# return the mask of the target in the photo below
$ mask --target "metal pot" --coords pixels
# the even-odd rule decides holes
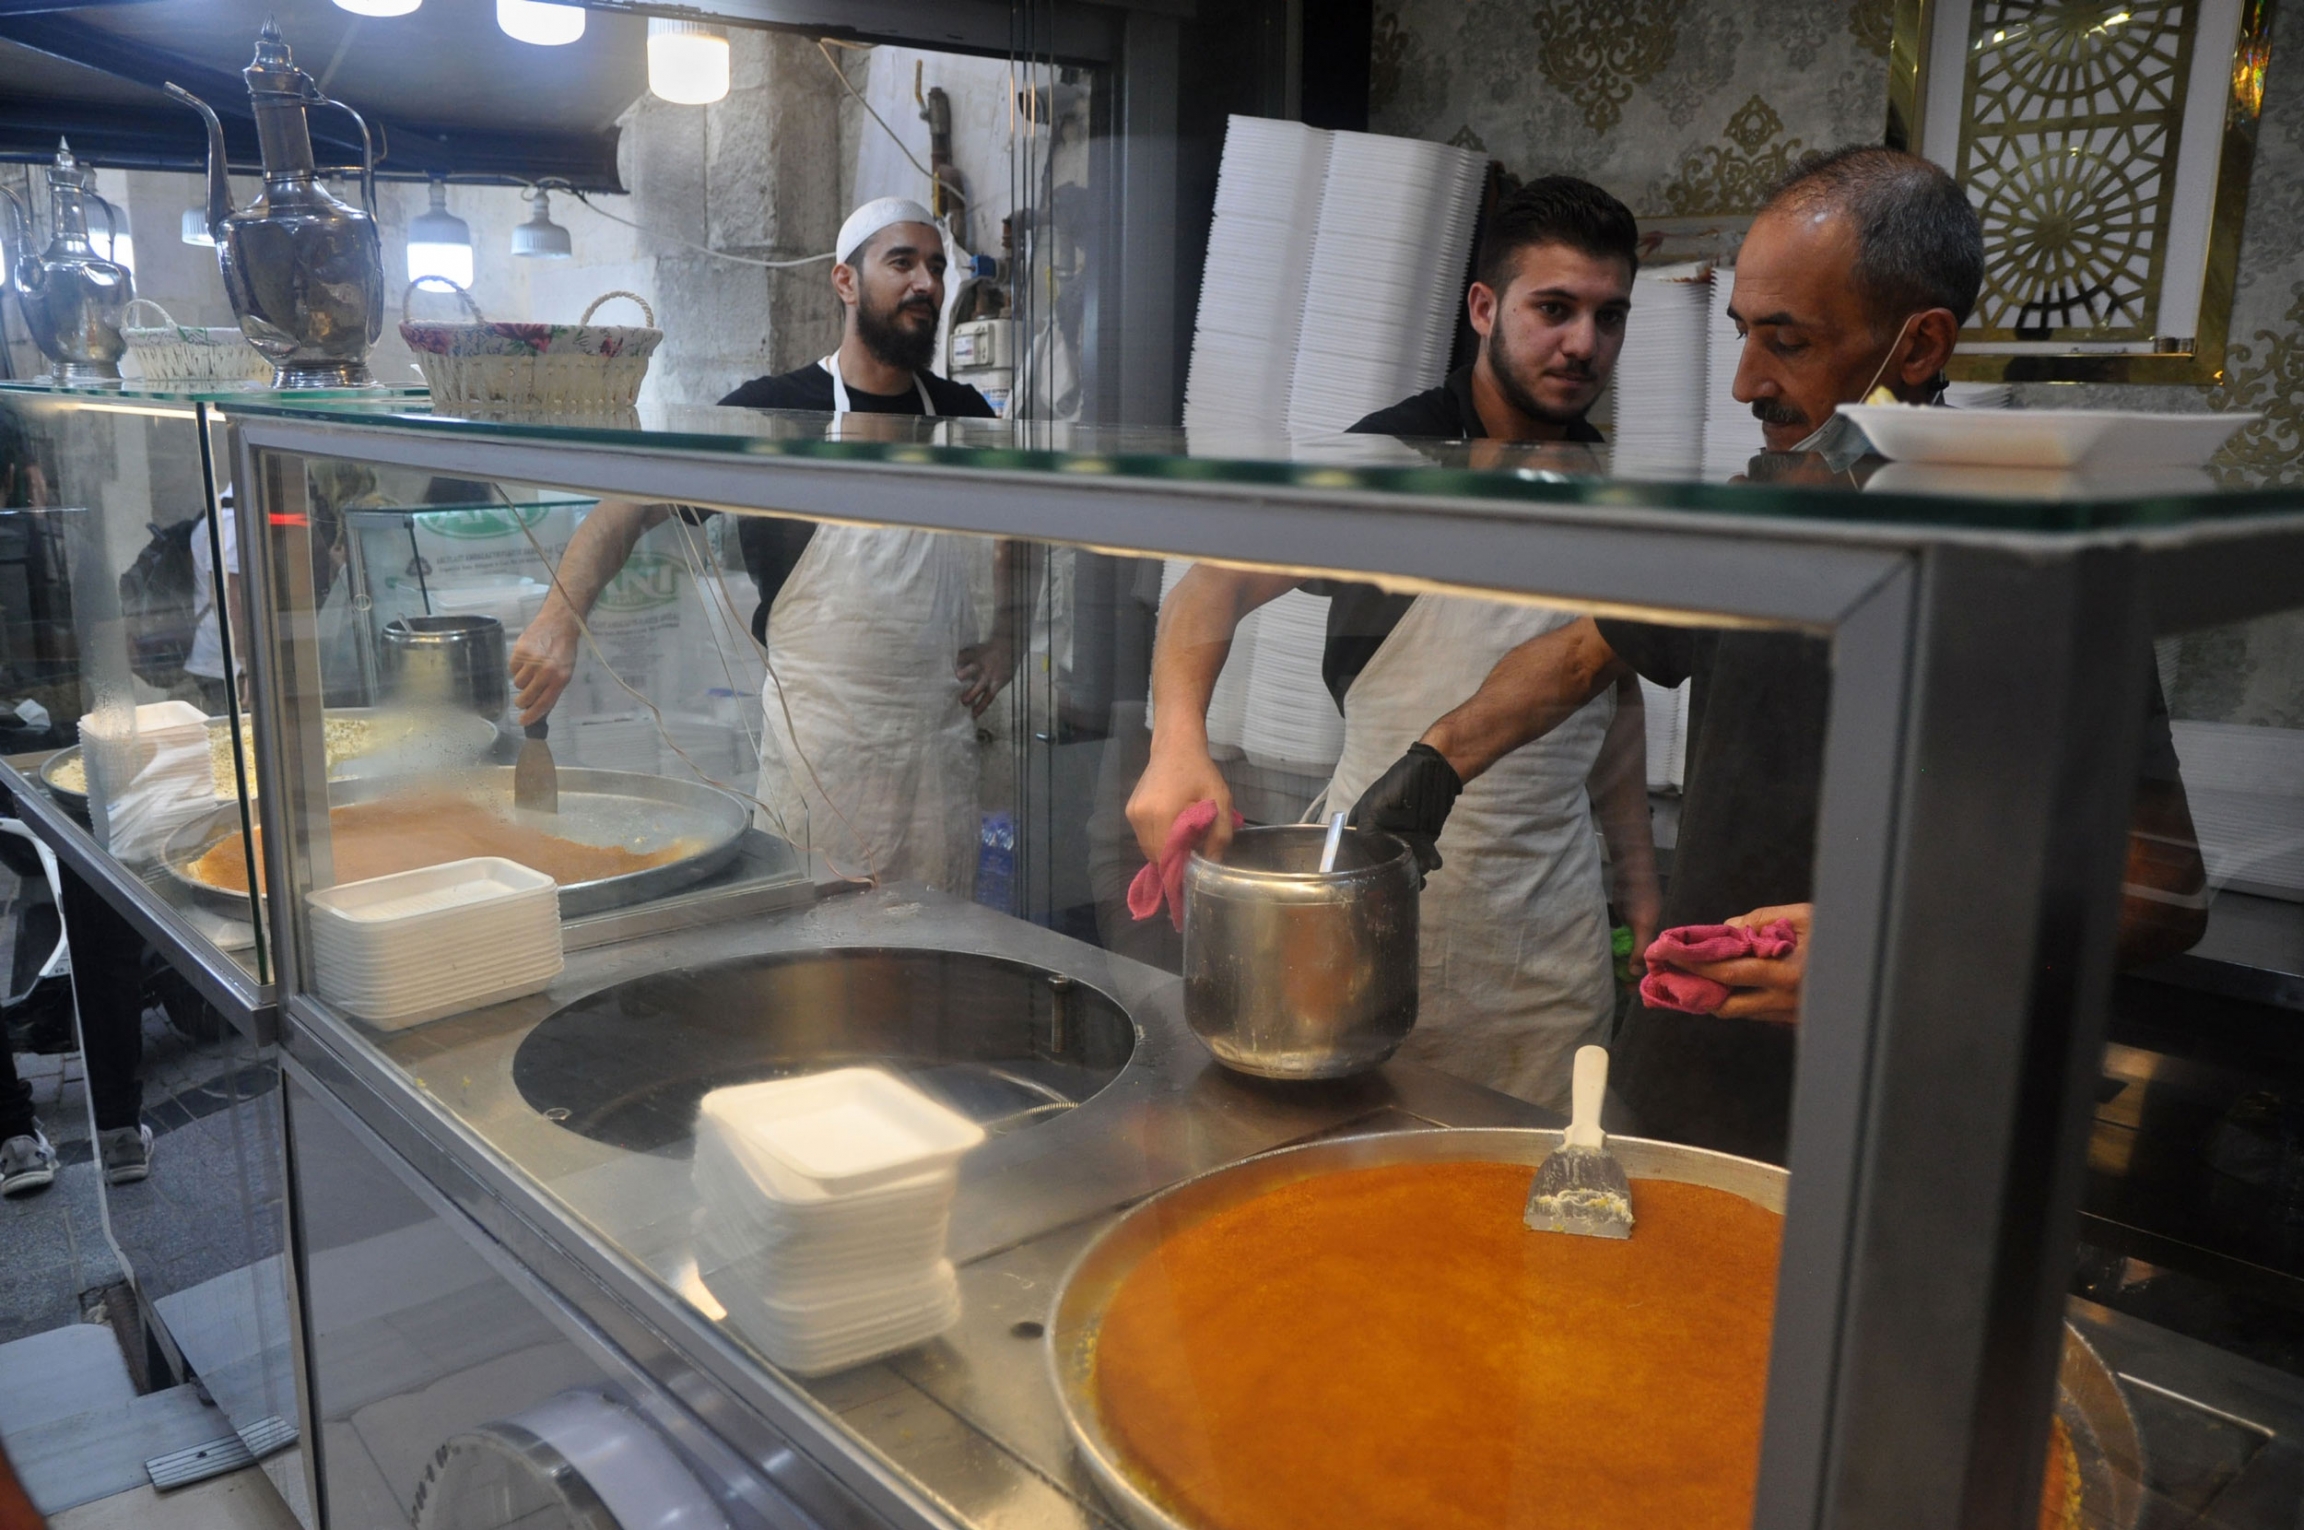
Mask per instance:
[[[397,617],[383,627],[383,676],[388,693],[395,702],[413,707],[440,706],[477,713],[493,722],[503,717],[509,698],[507,655],[502,623],[493,616],[459,614]]]
[[[1347,830],[1332,872],[1318,871],[1326,828],[1308,825],[1249,829],[1235,835],[1221,863],[1195,853],[1185,874],[1184,976],[1186,1021],[1220,1062],[1241,1072],[1281,1079],[1326,1079],[1359,1073],[1383,1063],[1411,1031],[1418,1011],[1418,877],[1412,853],[1400,839],[1375,831]]]

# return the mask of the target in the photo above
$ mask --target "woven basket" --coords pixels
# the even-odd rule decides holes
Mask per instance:
[[[250,381],[271,381],[275,373],[271,363],[247,344],[240,329],[178,325],[159,303],[142,297],[129,303],[126,316],[132,319],[140,308],[150,308],[164,322],[156,327],[121,327],[123,341],[146,381],[156,383]]]
[[[608,292],[588,306],[576,325],[488,322],[462,287],[443,278],[427,277],[411,283],[404,297],[400,333],[415,355],[436,407],[493,407],[591,412],[628,409],[634,405],[652,354],[663,338],[648,302],[629,291]],[[476,323],[413,322],[408,317],[408,302],[418,286],[430,284],[456,292]],[[647,327],[595,326],[588,321],[601,305],[619,296],[635,302],[647,319]]]

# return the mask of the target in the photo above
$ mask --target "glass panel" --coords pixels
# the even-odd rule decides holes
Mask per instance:
[[[2142,1446],[2141,1488],[2148,1523],[2272,1524],[2293,1510],[2295,1487],[2277,1443],[2304,1424],[2304,1078],[2292,1042],[2304,993],[2304,612],[2295,610],[2159,641],[2155,679],[2167,706],[2167,724],[2153,728],[2136,813],[2109,1030],[2090,1141],[2074,1289],[2073,1325],[2126,1384],[2119,1392]]]
[[[197,939],[218,948],[256,984],[269,980],[263,933],[241,911],[214,903],[177,873],[181,864],[240,822],[254,783],[252,757],[232,744],[234,642],[245,651],[245,634],[220,615],[238,605],[236,546],[229,529],[210,522],[210,462],[221,459],[223,427],[194,396],[105,391],[101,395],[13,383],[0,389],[0,457],[12,543],[6,694],[14,764],[91,833],[124,870],[175,911]]]
[[[592,1235],[613,1245],[821,1407],[825,1422],[971,1522],[1096,1523],[1138,1491],[1186,1503],[1205,1522],[1369,1494],[1439,1493],[1460,1523],[1538,1523],[1513,1486],[1532,1470],[1530,1418],[1559,1419],[1574,1463],[1603,1435],[1639,1435],[1653,1472],[1548,1467],[1599,1522],[1705,1523],[1699,1503],[1750,1494],[1757,1458],[1830,668],[1830,639],[1788,630],[1594,620],[1573,608],[881,526],[691,511],[265,452],[266,473],[309,501],[270,512],[269,555],[294,599],[274,617],[287,745],[327,779],[269,809],[298,898],[298,987]],[[1531,1231],[1523,1217],[1585,1042],[1614,1047],[1608,1121],[1629,1174],[1630,1240]],[[1666,1344],[1696,1407],[1622,1386]],[[349,706],[383,741],[355,760],[318,746]],[[552,807],[521,806],[529,759],[548,749]],[[1690,925],[1646,990],[1635,998],[1651,938]],[[964,1469],[934,1443],[960,1427],[993,1446]],[[1666,1332],[1694,1303],[1707,1340],[1694,1360]],[[1416,1413],[1329,1404],[1415,1394],[1435,1401]],[[1615,1360],[1557,1340],[1599,1332],[1630,1348]],[[1286,1362],[1310,1384],[1275,1395],[1261,1367]],[[1225,826],[1187,861],[1194,808]],[[1490,670],[1516,654],[1529,672],[1491,688]],[[1349,820],[1323,871],[1330,814]],[[1627,1479],[1662,1496],[1620,1505]]]

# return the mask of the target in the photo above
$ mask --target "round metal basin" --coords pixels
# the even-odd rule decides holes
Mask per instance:
[[[699,1102],[711,1089],[852,1065],[883,1066],[997,1135],[1053,1118],[1092,1097],[1117,1077],[1134,1048],[1134,1025],[1114,1000],[1055,971],[987,955],[912,949],[842,948],[746,958],[631,980],[588,996],[543,1020],[520,1044],[512,1061],[515,1084],[530,1107],[569,1130],[635,1152],[688,1144]]]

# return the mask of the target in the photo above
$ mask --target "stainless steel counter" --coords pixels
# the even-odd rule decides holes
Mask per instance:
[[[548,1202],[529,1218],[568,1217],[653,1275],[667,1304],[675,1291],[715,1321],[720,1309],[696,1278],[693,1238],[698,1202],[689,1184],[686,1141],[651,1152],[626,1152],[559,1127],[523,1096],[513,1074],[515,1053],[537,1025],[565,1005],[637,976],[753,955],[886,946],[985,954],[1045,967],[1118,1002],[1135,1023],[1136,1049],[1112,1085],[1056,1119],[994,1139],[965,1162],[950,1246],[962,1279],[963,1321],[944,1338],[906,1354],[815,1381],[789,1380],[828,1427],[819,1446],[840,1454],[868,1447],[959,1524],[1108,1524],[1108,1512],[1075,1465],[1042,1358],[1041,1327],[1071,1258],[1117,1211],[1177,1179],[1323,1133],[1437,1125],[1557,1125],[1555,1118],[1524,1103],[1400,1062],[1359,1080],[1323,1085],[1278,1085],[1240,1078],[1216,1066],[1183,1026],[1180,979],[983,908],[902,887],[828,898],[803,911],[705,925],[571,954],[567,970],[546,994],[394,1035],[361,1032],[417,1089],[541,1189]]]

